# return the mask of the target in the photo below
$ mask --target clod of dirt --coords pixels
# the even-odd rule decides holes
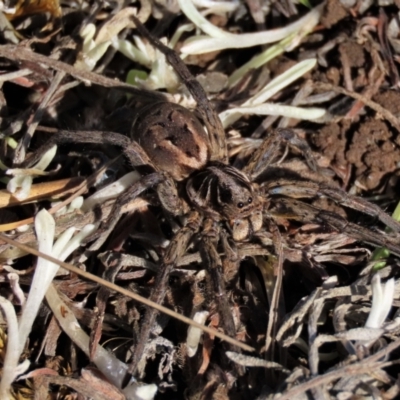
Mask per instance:
[[[356,178],[363,177],[362,182],[368,190],[376,187],[380,184],[382,176],[395,170],[400,160],[400,150],[393,142],[392,138],[393,134],[384,122],[370,117],[354,134],[349,149],[346,153],[346,159],[356,167]]]
[[[327,28],[330,28],[349,15],[348,11],[342,5],[339,0],[328,0],[325,8],[324,13],[321,19],[321,24]]]
[[[379,104],[384,108],[389,111],[396,116],[400,116],[400,93],[396,91],[392,90],[386,90],[388,91],[384,91],[380,92],[373,97],[373,100],[377,102]]]
[[[345,56],[350,68],[359,67],[363,67],[366,61],[363,47],[357,43],[349,40],[339,45],[339,51],[341,55]]]
[[[330,164],[335,164],[338,166],[342,166],[347,164],[344,156],[344,152],[346,148],[346,144],[347,142],[346,138],[345,133],[348,127],[343,128],[343,126],[333,123],[323,127],[323,128],[312,136],[312,140],[314,145],[318,147],[325,157],[329,160]]]

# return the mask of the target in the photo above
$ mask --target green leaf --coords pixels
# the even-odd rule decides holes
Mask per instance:
[[[134,86],[138,86],[137,85],[136,77],[137,78],[141,80],[146,80],[148,76],[148,75],[145,71],[132,69],[128,72],[126,80],[126,83],[130,84]]]
[[[310,9],[312,8],[312,7],[309,1],[307,0],[299,0],[299,3]]]

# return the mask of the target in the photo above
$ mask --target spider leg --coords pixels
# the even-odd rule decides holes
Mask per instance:
[[[344,191],[338,188],[333,188],[328,186],[306,181],[301,182],[283,179],[284,180],[276,180],[265,185],[266,193],[272,195],[287,196],[293,198],[312,198],[320,196],[325,196],[344,206],[364,213],[373,217],[377,218],[388,227],[397,232],[400,232],[400,223],[395,220],[389,215],[384,212],[380,207],[361,198],[349,195]]]
[[[210,236],[204,236],[200,242],[200,252],[202,260],[210,275],[210,279],[212,284],[212,288],[217,305],[218,311],[222,326],[226,334],[232,337],[236,337],[236,330],[232,315],[226,294],[222,263],[221,259],[216,249],[215,244]],[[240,351],[236,347],[233,351]]]
[[[158,171],[139,144],[133,141],[128,137],[118,133],[103,131],[74,131],[58,130],[47,142],[38,149],[27,159],[21,164],[21,168],[27,168],[38,162],[45,152],[49,150],[52,146],[67,143],[75,143],[100,144],[121,147],[126,157],[132,166],[149,165],[154,171]]]
[[[278,152],[281,146],[282,142],[287,142],[301,151],[305,157],[310,168],[315,171],[317,170],[317,166],[313,156],[311,150],[306,141],[298,137],[292,129],[282,128],[275,130],[272,134],[265,138],[260,147],[258,148],[250,159],[243,171],[253,180],[274,162]]]
[[[225,268],[232,262],[237,266],[236,270],[237,272],[239,259],[232,254],[223,260],[222,260],[216,248],[215,238],[206,234],[200,239],[200,252],[202,261],[209,273],[212,286],[214,300],[215,300],[220,321],[220,326],[224,331],[225,334],[233,338],[236,338],[236,329],[230,305],[227,296],[227,292],[225,288]],[[237,372],[238,376],[243,376],[245,373],[245,369],[239,365],[235,365],[234,368]],[[228,345],[230,350],[241,354],[241,350],[237,346]],[[224,239],[221,237],[224,249],[228,251],[232,250],[225,247]]]
[[[346,219],[335,213],[323,210],[297,200],[291,199],[280,199],[276,210],[272,210],[272,213],[279,215],[283,213],[286,217],[290,214],[290,218],[309,223],[317,223],[326,225],[355,239],[375,246],[384,247],[400,257],[400,245],[399,238],[372,231],[361,226],[347,221]]]
[[[87,241],[91,241],[102,236],[101,240],[98,240],[96,244],[92,246],[92,250],[98,249],[104,242],[108,236],[103,233],[110,232],[118,221],[121,207],[139,195],[144,191],[153,186],[157,186],[157,191],[161,202],[167,211],[174,215],[178,215],[182,213],[182,204],[178,195],[176,185],[168,175],[159,171],[138,143],[119,133],[103,131],[70,131],[60,130],[52,136],[52,138],[42,146],[28,159],[23,163],[22,167],[28,167],[36,163],[51,146],[68,143],[84,143],[108,145],[122,148],[123,153],[132,167],[145,167],[155,172],[141,178],[141,179],[119,196],[114,204],[105,224],[92,235]]]
[[[123,206],[137,197],[146,190],[161,183],[166,180],[164,174],[156,172],[145,176],[136,182],[118,197],[114,203],[109,215],[107,219],[96,232],[87,239],[87,241],[92,241],[95,239],[100,238],[90,248],[91,251],[97,250],[102,246],[112,230],[113,230],[121,216],[121,209]]]
[[[161,304],[165,298],[167,287],[168,279],[172,271],[177,264],[177,261],[185,255],[189,242],[194,234],[199,230],[203,219],[200,214],[196,212],[192,212],[188,217],[188,222],[182,229],[178,231],[168,246],[154,284],[154,288],[151,294],[150,299],[154,302]],[[152,330],[158,312],[152,308],[148,308],[145,314],[144,318],[137,342],[128,371],[131,374],[135,374],[140,360],[143,356],[145,348]]]
[[[135,24],[138,31],[155,47],[165,55],[168,61],[178,74],[183,82],[187,87],[197,103],[199,111],[203,119],[207,129],[211,146],[211,161],[218,161],[227,162],[227,146],[225,134],[222,124],[216,112],[211,105],[203,88],[191,73],[187,67],[176,52],[159,41],[156,37],[152,36],[136,17],[131,16]]]
[[[239,268],[240,260],[245,257],[239,257],[239,250],[233,240],[230,240],[230,234],[226,230],[222,230],[220,236],[221,243],[222,247],[222,255],[221,257],[223,269],[223,273],[225,282],[229,283],[237,276]]]

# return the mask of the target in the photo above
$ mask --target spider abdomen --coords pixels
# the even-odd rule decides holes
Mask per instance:
[[[194,171],[203,168],[209,160],[209,144],[208,137],[200,121],[189,111],[180,105],[164,102],[160,102],[146,107],[142,109],[132,128],[132,138],[140,144],[156,167],[163,171],[168,172],[176,181],[180,181],[186,178]]]

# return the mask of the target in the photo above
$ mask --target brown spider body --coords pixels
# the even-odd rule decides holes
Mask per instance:
[[[227,220],[235,240],[243,240],[262,228],[262,210],[263,202],[255,186],[243,172],[229,165],[219,162],[210,162],[210,141],[201,123],[193,113],[178,104],[162,102],[143,107],[132,125],[131,136],[141,147],[149,157],[156,169],[167,173],[177,182],[187,179],[186,191],[192,205],[206,215],[216,220]],[[169,183],[166,191],[161,183],[159,193],[161,203],[169,210],[176,214],[182,212],[179,208],[169,203],[168,196],[173,189]]]
[[[192,113],[182,106],[165,102],[160,102],[146,106],[139,112],[140,114],[134,123],[131,132],[131,136],[143,149],[149,157],[154,165],[161,171],[169,173],[175,181],[181,181],[187,178],[193,171],[198,170],[205,166],[208,162],[210,157],[210,147],[207,135],[203,127],[199,121]]]

